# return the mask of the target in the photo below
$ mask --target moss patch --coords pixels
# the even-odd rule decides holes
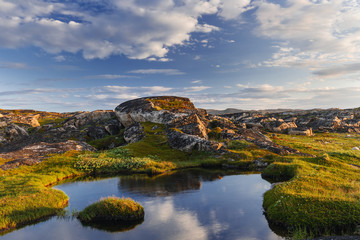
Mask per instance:
[[[107,197],[87,207],[77,215],[81,222],[91,222],[116,221],[138,221],[143,219],[145,214],[143,208],[140,204],[129,198]]]
[[[350,149],[360,144],[358,136],[350,137],[344,134],[318,134],[313,137],[278,135],[277,142],[290,146],[295,146],[308,152],[320,156],[315,158],[291,156],[287,157],[287,161],[282,163],[277,162],[269,166],[263,173],[264,177],[279,181],[289,180],[289,181],[279,184],[269,191],[265,193],[263,206],[266,211],[269,220],[279,225],[287,227],[289,231],[299,229],[315,235],[351,233],[360,222],[360,166],[359,153]]]
[[[116,147],[123,145],[126,143],[123,137],[124,129],[122,129],[120,133],[117,135],[111,135],[104,138],[99,139],[95,140],[87,141],[87,143],[99,150],[104,150],[109,148],[109,146]]]
[[[73,168],[75,161],[75,156],[78,152],[68,152],[68,153],[54,156],[38,165],[31,166],[24,166],[14,169],[6,171],[0,170],[0,231],[14,228],[40,219],[55,214],[66,206],[68,202],[68,198],[63,192],[46,187],[63,179],[84,174],[84,173]]]

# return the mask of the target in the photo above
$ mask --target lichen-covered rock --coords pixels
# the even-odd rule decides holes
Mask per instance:
[[[222,144],[214,141],[210,141],[200,137],[193,135],[186,134],[176,130],[172,129],[167,129],[166,133],[168,138],[169,145],[173,148],[182,151],[190,152],[194,150],[212,152],[220,152],[224,150],[224,148]]]
[[[124,133],[124,140],[128,143],[134,143],[139,141],[145,137],[145,134],[144,129],[140,123],[134,123],[134,124],[127,128],[126,129]]]
[[[197,111],[197,110],[188,98],[175,97],[171,96],[163,96],[161,97],[153,97],[141,98],[128,101],[123,103],[116,107],[115,111],[116,115],[121,123],[126,127],[128,127],[137,122],[150,122],[162,124],[168,124],[172,122],[176,119],[178,119]]]
[[[49,143],[43,142],[27,145],[20,149],[15,151],[0,153],[0,158],[9,159],[9,161],[4,164],[0,166],[1,169],[6,170],[12,169],[24,165],[32,165],[36,164],[40,162],[49,156],[49,154],[58,154],[73,150],[78,151],[95,151],[95,149],[86,143],[72,140],[69,140],[65,142],[53,143]]]
[[[309,136],[313,136],[313,132],[311,127],[310,129],[300,130],[302,129],[290,129],[288,132],[289,135],[298,135]]]
[[[15,124],[8,124],[5,131],[5,138],[8,139],[9,142],[18,141],[22,140],[29,137],[28,131],[23,128]]]
[[[172,123],[168,125],[171,126],[169,127],[178,129],[186,134],[195,135],[205,139],[208,139],[207,130],[204,124],[200,119],[197,114],[192,114],[179,119],[177,119]]]
[[[246,111],[238,113],[221,115],[231,120],[236,124],[245,123],[248,128],[254,127],[263,128],[272,132],[281,132],[285,133],[288,131],[296,132],[300,129],[311,129],[316,132],[353,132],[360,133],[360,108],[353,109],[320,109],[306,110],[268,111]],[[308,130],[306,135],[311,135]]]

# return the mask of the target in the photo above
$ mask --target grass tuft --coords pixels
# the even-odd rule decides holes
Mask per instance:
[[[100,222],[123,221],[125,222],[130,221],[138,221],[144,219],[144,208],[140,204],[129,198],[108,197],[103,199],[85,208],[83,211],[79,212],[78,217],[82,222],[88,223],[93,222],[95,223]]]

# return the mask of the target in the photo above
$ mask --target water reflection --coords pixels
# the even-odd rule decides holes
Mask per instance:
[[[55,187],[64,191],[70,198],[68,211],[75,209],[80,210],[103,197],[112,195],[130,197],[144,205],[145,213],[144,222],[133,229],[105,229],[97,226],[85,227],[76,219],[61,219],[53,218],[46,222],[24,228],[5,235],[3,239],[71,239],[143,239],[172,240],[197,239],[202,240],[225,239],[259,239],[269,240],[282,239],[270,229],[262,211],[262,194],[271,187],[269,183],[261,179],[260,174],[246,175],[229,175],[222,171],[186,170],[154,177],[141,175],[129,176],[123,176],[93,181],[88,181],[63,184]]]
[[[222,179],[226,172],[216,171],[208,171],[197,169],[192,169],[190,170],[183,170],[164,174],[157,176],[150,177],[146,175],[135,175],[123,176],[119,177],[119,190],[124,191],[141,194],[148,196],[169,196],[185,191],[195,190],[199,190],[202,186],[202,182],[209,181],[213,181]]]
[[[139,220],[141,221],[133,222],[129,222],[131,223],[125,222],[114,222],[94,223],[85,223],[81,222],[81,224],[85,227],[87,227],[113,233],[122,232],[124,232],[135,229],[137,226],[141,224],[144,220]]]

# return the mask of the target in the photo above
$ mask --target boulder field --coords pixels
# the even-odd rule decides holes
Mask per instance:
[[[150,122],[164,125],[169,147],[183,151],[190,152],[194,150],[212,152],[221,154],[227,151],[226,146],[227,140],[244,140],[280,155],[289,154],[303,154],[296,150],[273,143],[264,133],[264,132],[311,135],[315,132],[343,132],[360,133],[360,109],[343,110],[337,109],[299,111],[267,112],[245,111],[231,114],[219,115],[208,114],[206,110],[197,108],[188,98],[169,96],[156,96],[136,99],[124,102],[117,106],[114,111],[108,110],[101,110],[90,112],[54,113],[29,110],[0,110],[0,158],[4,164],[0,166],[3,170],[23,165],[29,165],[41,162],[49,153],[59,153],[71,150],[96,150],[90,144],[99,148],[95,143],[102,142],[101,149],[107,149],[139,141],[146,135],[141,123]]]

